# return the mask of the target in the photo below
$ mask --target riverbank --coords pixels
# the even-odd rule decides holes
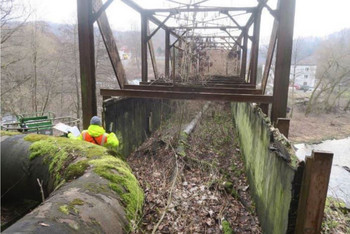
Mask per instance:
[[[323,113],[319,114],[311,114],[306,117],[303,111],[302,111],[295,107],[290,123],[289,139],[294,143],[318,143],[328,139],[340,139],[345,138],[350,136],[350,112],[343,112],[327,114]]]

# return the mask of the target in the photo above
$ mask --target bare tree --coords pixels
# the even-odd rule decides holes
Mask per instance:
[[[31,10],[20,1],[16,0],[0,0],[1,25],[1,39],[0,43],[1,45],[5,43],[10,37],[24,25],[30,16],[31,14]]]
[[[350,38],[350,30],[344,31],[322,43],[317,53],[319,58],[317,72],[316,76],[317,80],[316,86],[312,93],[305,112],[306,115],[316,110],[329,112],[334,111],[336,102],[341,100],[344,95],[344,99],[350,91],[350,46],[348,42]],[[346,103],[350,102],[347,98]],[[346,109],[347,103],[344,109]]]

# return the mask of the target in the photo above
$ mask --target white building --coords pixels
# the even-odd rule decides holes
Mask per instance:
[[[295,77],[295,80],[294,85],[298,85],[300,87],[304,85],[307,86],[311,87],[315,87],[316,79],[316,70],[317,66],[315,65],[311,65],[304,64],[300,65],[293,65],[291,66],[290,77],[290,84],[292,84]]]
[[[298,87],[304,86],[308,86],[312,88],[314,88],[316,83],[316,72],[317,66],[313,64],[306,64],[302,63],[304,64],[291,65],[290,76],[290,87],[291,85],[292,87],[294,78],[295,78],[294,86],[300,86]],[[274,76],[274,68],[273,66],[271,70],[270,70],[267,87],[272,89]],[[264,66],[263,64],[262,71],[263,73],[264,71]]]

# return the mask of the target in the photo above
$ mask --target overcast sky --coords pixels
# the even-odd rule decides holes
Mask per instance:
[[[350,0],[297,0],[297,5],[296,9],[294,37],[319,36],[324,36],[345,28],[350,28]],[[76,0],[28,0],[32,8],[36,12],[35,16],[37,20],[45,20],[60,23],[74,23],[76,20]],[[132,30],[139,29],[139,25],[140,19],[139,14],[118,0],[114,0],[107,12],[111,27],[117,30]],[[166,1],[156,0],[138,1],[146,7],[151,8],[155,7],[160,8],[169,6]],[[242,0],[220,0],[212,1],[218,5],[226,1],[226,4],[237,4],[242,3]],[[269,26],[263,26],[261,31],[262,37],[270,35],[270,30]],[[257,0],[243,0],[244,3],[250,2],[256,4]],[[269,20],[266,20],[266,25],[270,24]],[[272,6],[275,1],[270,0]]]

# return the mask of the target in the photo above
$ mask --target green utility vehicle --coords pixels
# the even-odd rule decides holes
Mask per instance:
[[[17,119],[19,124],[20,129],[19,130],[24,132],[41,134],[52,135],[52,130],[54,118],[54,114],[51,112],[50,112],[39,115],[38,113],[30,114],[25,114],[17,115]]]

